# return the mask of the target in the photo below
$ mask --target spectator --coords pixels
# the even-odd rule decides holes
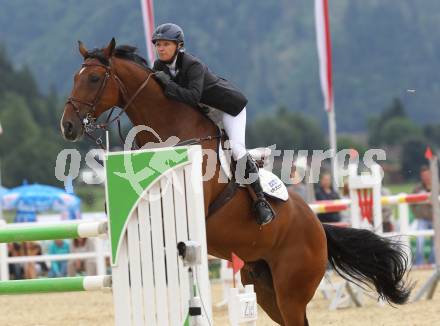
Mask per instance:
[[[63,277],[67,276],[67,260],[63,261],[52,261],[48,276],[51,277]],[[48,253],[51,254],[66,254],[70,252],[69,244],[64,240],[54,240],[49,246]]]
[[[28,262],[26,263],[14,264],[10,265],[9,270],[15,279],[32,279],[36,278],[41,271],[40,263],[37,264],[33,262]],[[41,255],[42,253],[41,247],[39,243],[29,241],[27,242],[9,244],[8,246],[9,256],[30,256]]]
[[[9,274],[11,279],[15,280],[24,279],[24,264],[18,263],[14,263],[16,264],[9,264]],[[22,255],[20,243],[14,242],[12,243],[8,243],[8,256],[11,257],[15,257],[20,256]]]
[[[286,187],[290,188],[301,197],[301,198],[307,202],[307,189],[305,184],[304,181],[305,178],[301,178],[300,172],[298,170],[294,165],[291,170],[290,177],[290,183]]]
[[[86,259],[80,259],[70,260],[68,263],[68,276],[87,275],[96,275],[96,263],[93,259],[90,258]],[[93,252],[95,249],[93,242],[87,238],[77,238],[73,240],[72,245],[71,252],[76,253]]]
[[[433,216],[431,203],[424,203],[422,204],[414,204],[410,206],[414,215],[416,219],[417,230],[421,230],[432,229],[432,216]],[[432,177],[429,167],[425,165],[423,165],[420,170],[420,177],[421,183],[417,185],[413,190],[413,193],[427,193],[431,191],[431,187]],[[415,264],[425,264],[424,250],[425,242],[425,237],[419,236],[416,241]],[[429,261],[428,262],[432,264],[434,263],[434,252],[433,241],[431,241]]]
[[[348,181],[348,177],[345,177],[343,180],[343,186],[341,190],[341,195],[342,199],[350,199],[350,191]],[[348,209],[338,212],[341,218],[341,221],[348,224],[351,224],[351,211]]]
[[[11,279],[19,280],[20,279],[30,279],[35,278],[43,273],[47,272],[47,267],[45,262],[40,262],[36,263],[30,262],[28,263],[23,263],[9,264],[9,274]],[[29,242],[19,243],[16,242],[12,243],[8,243],[8,256],[12,257],[42,255],[42,250],[40,244],[33,242]]]
[[[317,201],[327,201],[331,200],[340,199],[339,194],[333,189],[332,184],[332,178],[330,173],[326,172],[321,174],[318,188],[315,195]],[[332,222],[341,222],[341,215],[337,212],[333,212],[331,213],[322,213],[317,215],[321,222],[327,223]]]
[[[393,213],[392,206],[388,205],[382,205],[382,220],[383,232],[392,232],[394,228],[393,225],[392,221],[392,217]],[[384,196],[389,196],[391,195],[391,191],[387,188],[385,187],[381,187],[381,195]]]
[[[36,276],[47,275],[48,271],[48,268],[46,262],[43,261],[35,263],[28,263],[34,265],[36,275],[29,278],[35,278]],[[24,244],[26,244],[31,247],[28,250],[29,254],[27,255],[32,255],[34,256],[43,254],[42,245],[41,247],[40,243],[34,242],[27,242]]]

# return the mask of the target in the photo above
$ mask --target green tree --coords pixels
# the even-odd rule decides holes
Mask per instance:
[[[39,133],[39,129],[37,125],[34,121],[25,100],[21,97],[12,93],[7,93],[0,97],[0,119],[3,129],[3,133],[0,140],[0,154],[4,157],[11,153],[19,146],[27,142],[28,140],[37,138]]]
[[[379,146],[387,143],[384,139],[383,130],[389,121],[391,120],[400,118],[403,119],[407,117],[406,114],[405,109],[402,103],[399,98],[394,98],[390,106],[385,109],[380,115],[374,117],[370,117],[368,124],[368,142],[370,146]],[[388,133],[394,131],[392,130],[387,130]],[[394,127],[392,123],[391,129]],[[403,121],[401,120],[395,120],[398,121]]]
[[[21,94],[29,100],[40,96],[37,84],[35,80],[29,67],[24,66],[21,70],[15,73],[15,77],[14,81],[13,88],[17,93]]]
[[[325,137],[317,124],[312,120],[298,113],[290,112],[285,108],[279,108],[275,114],[269,115],[261,115],[256,118],[254,122],[249,125],[248,130],[248,147],[258,147],[276,144],[277,149],[304,150],[322,149],[326,147]]]
[[[401,172],[405,179],[416,179],[421,165],[428,164],[428,163],[424,156],[426,149],[429,144],[424,138],[415,136],[415,137],[408,138],[402,143],[401,166]]]
[[[158,6],[158,16],[179,22],[185,30],[188,51],[200,57],[214,71],[232,81],[245,91],[253,112],[266,112],[283,103],[317,117],[323,118],[313,21],[313,1],[277,1],[225,0],[214,3],[200,0],[191,5],[189,1],[165,1]],[[434,109],[440,101],[438,73],[440,45],[436,31],[438,27],[438,0],[425,0],[422,5],[410,0],[384,1],[345,0],[332,2],[330,9],[332,31],[336,108],[339,131],[357,131],[366,129],[366,119],[369,114],[378,114],[393,94],[401,96],[404,103],[416,108],[411,115],[420,123],[440,120],[440,110]],[[89,48],[106,44],[115,35],[118,43],[143,44],[142,19],[138,1],[92,1],[86,6],[78,6],[76,1],[27,1],[24,7],[22,1],[4,1],[0,17],[0,34],[16,64],[28,66],[37,78],[39,88],[45,91],[54,83],[61,94],[67,94],[71,89],[73,71],[79,68],[81,58],[76,51],[76,39],[82,39]],[[417,93],[401,95],[405,87],[417,89]],[[320,118],[321,126],[325,126],[325,119]],[[7,85],[15,80],[10,78]],[[146,50],[140,47],[144,55]]]
[[[381,130],[381,143],[392,146],[399,145],[403,143],[407,138],[416,137],[422,137],[422,130],[409,119],[405,117],[395,117],[385,122]]]
[[[52,133],[50,138],[40,137],[28,140],[26,143],[22,144],[15,149],[14,152],[7,156],[3,163],[2,169],[3,171],[3,183],[8,187],[16,186],[17,184],[21,184],[22,180],[25,179],[32,183],[35,182],[49,184],[59,185],[59,181],[56,180],[55,175],[55,168],[56,158],[60,150],[59,143],[55,142]]]
[[[364,144],[356,140],[349,136],[339,136],[337,142],[338,150],[349,149],[354,149],[362,156],[367,150],[367,146]]]
[[[423,134],[430,142],[434,144],[438,147],[440,147],[440,124],[428,124],[423,127]]]
[[[61,105],[55,92],[51,92],[47,97],[39,93],[37,86],[28,67],[16,72],[9,62],[4,51],[0,49],[0,119],[4,133],[0,136],[0,154],[3,184],[10,187],[18,185],[25,179],[31,182],[51,183],[56,184],[54,169],[57,155],[64,145],[58,127],[60,115],[56,112]]]

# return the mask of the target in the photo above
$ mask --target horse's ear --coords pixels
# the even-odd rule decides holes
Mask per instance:
[[[79,48],[79,52],[80,52],[84,59],[86,59],[87,55],[88,55],[88,51],[85,47],[83,43],[80,41],[78,41]]]
[[[114,36],[108,45],[104,50],[104,54],[107,59],[109,59],[112,55],[116,45],[116,43]]]

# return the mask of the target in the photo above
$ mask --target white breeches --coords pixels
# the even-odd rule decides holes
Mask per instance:
[[[242,157],[247,154],[245,142],[246,118],[246,107],[244,107],[240,113],[236,116],[231,115],[223,112],[222,120],[225,130],[229,137],[232,155],[235,160],[238,160]]]

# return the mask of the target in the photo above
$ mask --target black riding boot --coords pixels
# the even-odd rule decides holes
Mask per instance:
[[[257,197],[253,204],[253,208],[256,216],[257,223],[260,225],[264,225],[270,223],[275,216],[275,213],[270,205],[266,199],[261,185],[259,177],[255,181],[250,184]],[[256,163],[249,154],[245,157],[247,158],[246,165],[245,175],[247,179],[251,173],[258,175],[258,167]]]

